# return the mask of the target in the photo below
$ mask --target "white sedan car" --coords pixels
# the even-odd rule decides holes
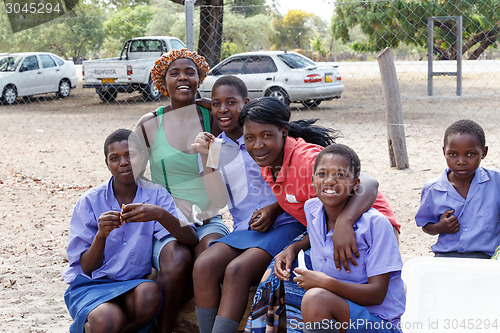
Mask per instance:
[[[16,102],[17,97],[55,92],[57,97],[62,98],[69,96],[71,88],[76,88],[77,84],[77,78],[73,62],[65,60],[54,54],[43,52],[27,52],[23,53],[11,53],[0,56],[0,100],[7,104],[12,104]]]
[[[242,79],[247,86],[250,98],[269,96],[278,98],[288,105],[292,102],[299,102],[308,107],[318,106],[323,100],[339,99],[344,89],[337,65],[323,66],[296,52],[280,51],[263,51],[261,52],[251,52],[236,54],[226,59],[214,67],[198,90],[202,97],[210,97],[213,84],[220,77],[224,75],[233,75]]]

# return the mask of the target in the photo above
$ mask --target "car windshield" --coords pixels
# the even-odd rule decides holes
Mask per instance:
[[[22,58],[23,57],[17,56],[5,56],[7,57],[0,58],[0,71],[3,72],[8,72],[15,71]]]
[[[301,56],[297,54],[285,53],[277,55],[286,65],[292,69],[295,69],[306,68],[310,66],[316,66],[316,64],[311,60],[305,57]]]

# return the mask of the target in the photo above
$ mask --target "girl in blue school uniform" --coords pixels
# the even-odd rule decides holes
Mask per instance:
[[[238,123],[238,116],[241,108],[249,101],[247,87],[241,79],[233,76],[224,76],[217,80],[212,89],[212,118],[223,132],[219,136],[222,142],[218,169],[224,179],[229,196],[228,206],[233,219],[233,232],[228,235],[213,242],[209,248],[202,253],[195,263],[193,273],[195,303],[200,332],[236,332],[247,305],[250,286],[258,282],[274,256],[278,253],[296,237],[305,231],[305,227],[290,215],[282,210],[269,186],[263,179],[259,167],[246,151],[241,128]],[[197,137],[193,145],[198,151],[203,162],[207,160],[208,146],[216,137],[210,133],[202,131]]]
[[[64,296],[65,302],[74,321],[70,328],[70,333],[93,332],[148,332],[151,325],[162,304],[162,294],[158,284],[145,278],[151,271],[151,261],[153,240],[172,235],[182,244],[190,248],[196,246],[198,239],[192,225],[178,220],[175,205],[171,196],[163,187],[137,178],[133,171],[142,161],[142,153],[140,139],[129,130],[119,129],[108,136],[104,145],[105,162],[112,175],[110,180],[88,191],[78,200],[71,218],[67,251],[68,265],[63,272],[63,279],[69,286]]]
[[[438,240],[432,247],[436,257],[489,258],[493,255],[498,244],[500,232],[500,171],[480,167],[481,160],[486,157],[488,150],[485,141],[485,134],[480,125],[471,120],[464,119],[456,122],[449,126],[445,132],[444,139],[443,152],[448,166],[440,176],[426,183],[421,191],[421,204],[415,217],[416,223],[425,232],[431,235],[439,235]]]
[[[276,257],[275,273],[281,280],[289,281],[291,274],[289,267],[300,251],[310,249],[312,271],[302,267],[295,268],[293,281],[303,290],[301,306],[303,332],[400,332],[400,318],[405,308],[404,286],[401,277],[402,262],[396,238],[391,225],[387,218],[373,208],[364,213],[353,226],[360,257],[357,265],[348,272],[336,269],[333,256],[333,245],[331,238],[337,218],[344,208],[349,198],[359,184],[360,162],[356,153],[346,145],[336,144],[326,148],[318,155],[315,163],[312,184],[317,197],[307,201],[304,206],[309,237],[293,244]]]

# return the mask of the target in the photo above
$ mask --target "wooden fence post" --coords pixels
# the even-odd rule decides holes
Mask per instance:
[[[402,113],[402,108],[396,71],[393,56],[392,49],[388,47],[379,54],[377,58],[380,70],[384,97],[386,108],[386,117],[388,136],[388,144],[391,167],[395,167],[398,169],[405,169],[409,167],[409,163],[408,158],[405,139],[403,118]]]

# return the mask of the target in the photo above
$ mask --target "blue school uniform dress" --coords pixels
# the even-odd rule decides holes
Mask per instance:
[[[64,297],[70,314],[74,321],[70,328],[70,332],[83,332],[88,313],[101,304],[117,297],[147,281],[144,277],[151,273],[151,261],[153,238],[160,239],[170,234],[159,222],[155,221],[136,223],[126,223],[111,232],[106,240],[103,261],[102,265],[89,276],[83,272],[80,263],[80,256],[90,248],[98,230],[98,219],[102,213],[109,211],[121,211],[121,207],[115,197],[113,190],[113,177],[108,182],[86,192],[76,203],[70,224],[68,248],[67,246],[68,264],[62,274],[65,282],[70,285],[67,290]],[[162,186],[138,179],[138,187],[133,203],[145,203],[161,206],[173,215],[177,217],[175,204],[171,196]]]
[[[260,232],[249,229],[249,222],[254,212],[259,209],[276,202],[276,198],[267,182],[262,179],[260,168],[247,152],[244,143],[243,136],[235,142],[223,132],[218,136],[223,140],[221,150],[218,169],[226,185],[229,196],[228,208],[233,218],[233,232],[228,235],[213,242],[221,242],[238,249],[246,249],[254,247],[261,248],[274,257],[297,236],[305,231],[305,227],[289,214],[285,212],[279,215],[270,229],[266,232]]]
[[[358,249],[360,257],[356,259],[358,266],[352,267],[349,274],[343,269],[339,272],[335,266],[333,255],[334,247],[332,241],[333,230],[327,231],[324,206],[318,198],[307,200],[304,207],[308,225],[307,229],[310,239],[311,248],[310,255],[313,270],[321,271],[338,280],[351,283],[366,284],[369,277],[390,273],[390,278],[386,297],[380,305],[368,306],[361,306],[347,300],[350,310],[350,326],[347,332],[371,332],[370,327],[381,327],[373,332],[399,332],[400,318],[405,309],[405,299],[404,286],[401,276],[402,262],[396,237],[389,221],[379,212],[372,208],[363,214],[359,220],[353,224]]]
[[[415,218],[417,226],[422,227],[429,223],[438,223],[442,214],[447,210],[454,209],[453,215],[457,217],[460,224],[460,230],[453,234],[440,234],[437,241],[432,247],[433,253],[444,253],[455,252],[460,255],[475,252],[482,252],[488,256],[492,256],[499,241],[500,231],[500,171],[479,167],[475,172],[466,198],[462,197],[449,181],[447,176],[450,171],[448,167],[438,178],[425,183],[421,193],[421,203]]]

